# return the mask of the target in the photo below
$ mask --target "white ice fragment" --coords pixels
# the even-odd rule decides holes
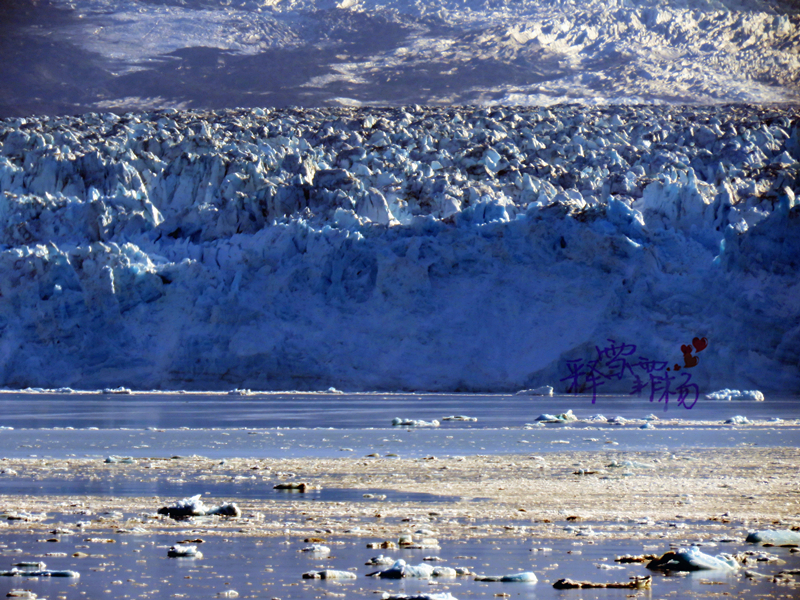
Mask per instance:
[[[394,563],[396,559],[382,555],[378,555],[380,556],[370,558],[364,565],[371,566],[383,566],[395,564]]]
[[[439,420],[433,420],[429,421],[409,419],[395,418],[392,421],[392,426],[397,427],[439,427],[440,425]]]
[[[758,390],[746,390],[742,391],[734,389],[727,389],[727,388],[704,395],[707,400],[714,400],[733,401],[738,400],[761,401],[765,400],[764,394]]]
[[[357,579],[357,575],[354,573],[349,571],[326,569],[328,570],[312,571],[301,574],[303,579],[319,579],[342,580],[348,580]]]
[[[178,546],[173,546],[168,549],[168,557],[177,558],[192,558],[199,559],[203,557],[202,553],[198,549],[197,545],[176,545]]]
[[[737,415],[728,419],[724,422],[725,424],[740,425],[745,425],[753,423],[744,416]]]
[[[531,389],[519,390],[515,395],[541,396],[553,396],[554,390],[552,386],[546,386],[546,385]]]
[[[426,579],[432,576],[434,568],[429,565],[422,563],[415,566],[409,565],[402,559],[398,559],[392,566],[386,569],[367,574],[367,576],[374,576],[382,578],[394,579],[407,578],[422,578]]]
[[[698,547],[692,546],[677,549],[666,553],[659,558],[653,560],[646,565],[648,569],[655,570],[684,571],[710,570],[733,571],[738,570],[738,565],[732,556],[725,554],[713,556],[701,552]]]
[[[555,415],[545,413],[537,417],[534,421],[545,423],[566,423],[573,422],[578,420],[574,414],[571,409],[566,412],[561,414]]]
[[[304,547],[299,551],[309,553],[316,554],[328,554],[332,551],[330,548],[324,545],[318,544],[312,544],[312,545]]]

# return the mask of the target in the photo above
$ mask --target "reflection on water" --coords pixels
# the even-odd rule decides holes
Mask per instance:
[[[155,496],[178,499],[193,496],[198,494],[214,498],[244,500],[276,500],[338,502],[418,502],[433,503],[458,501],[456,496],[440,496],[435,494],[406,492],[391,490],[327,488],[310,490],[301,493],[293,490],[274,490],[272,482],[242,482],[230,483],[206,481],[176,481],[163,477],[150,480],[133,480],[124,476],[89,479],[77,476],[72,478],[30,479],[22,477],[4,478],[2,485],[2,494],[7,495],[42,496],[47,495],[134,497]]]

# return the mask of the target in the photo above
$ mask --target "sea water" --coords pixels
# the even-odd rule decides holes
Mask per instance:
[[[609,417],[641,418],[652,413],[662,419],[682,419],[688,421],[720,421],[740,414],[752,419],[800,419],[800,398],[793,396],[768,397],[765,402],[743,401],[711,401],[700,398],[692,409],[683,408],[676,403],[651,402],[647,396],[598,396],[593,403],[591,395],[560,395],[551,397],[495,394],[352,394],[254,393],[246,396],[215,393],[146,393],[124,394],[76,393],[26,393],[0,392],[0,426],[35,428],[71,427],[78,428],[188,428],[238,427],[261,428],[291,427],[314,428],[326,427],[354,429],[388,427],[395,416],[428,421],[454,415],[463,415],[478,418],[471,428],[518,427],[544,413],[559,414],[571,409],[581,420],[599,414]],[[441,422],[442,427],[463,428],[464,422]]]
[[[372,452],[403,457],[602,450],[612,443],[617,450],[670,450],[741,445],[796,446],[800,440],[800,403],[797,398],[768,398],[766,402],[699,402],[690,410],[651,404],[646,398],[598,397],[594,404],[585,396],[534,397],[501,395],[388,394],[258,394],[245,396],[218,394],[94,394],[0,393],[0,456],[12,458],[86,457],[100,460],[109,455],[164,458],[199,454],[210,458],[267,457],[363,456]],[[415,580],[390,581],[364,577],[375,568],[363,564],[381,551],[366,549],[366,539],[346,536],[332,540],[332,556],[322,558],[300,554],[301,540],[294,538],[209,537],[201,547],[203,559],[171,559],[166,549],[178,541],[175,536],[125,533],[114,536],[115,542],[99,545],[79,534],[61,537],[60,544],[49,544],[23,527],[9,526],[0,533],[0,570],[22,560],[44,560],[50,568],[81,571],[80,580],[0,578],[0,593],[21,588],[58,600],[86,598],[214,598],[232,589],[242,598],[297,599],[379,597],[376,593],[450,592],[457,598],[491,598],[499,594],[535,599],[563,598],[565,593],[582,600],[622,597],[624,590],[555,591],[551,582],[563,577],[596,581],[627,581],[629,576],[649,574],[640,563],[607,570],[599,565],[615,566],[614,554],[669,551],[668,542],[601,540],[584,542],[540,539],[441,540],[442,549],[434,551],[395,550],[392,555],[417,565],[426,555],[437,554],[446,566],[467,566],[477,573],[492,575],[534,570],[540,580],[537,584],[483,583],[464,578],[434,582]],[[122,474],[104,479],[48,479],[2,478],[0,488],[5,495],[186,496],[201,493],[222,498],[264,499],[266,508],[280,513],[280,500],[363,502],[450,501],[450,497],[371,490],[380,500],[364,500],[365,490],[322,490],[308,494],[283,494],[258,484],[217,482],[131,481]],[[733,598],[776,592],[775,584],[723,573],[703,572],[686,575],[654,574],[653,591],[644,597],[687,597],[726,592]],[[559,414],[571,409],[582,420],[597,414],[637,419],[656,414],[655,429],[640,429],[638,424],[615,425],[590,421],[525,428],[541,413]],[[302,572],[325,568],[353,570],[359,578],[344,582],[302,580]],[[763,575],[800,566],[800,558],[785,548],[771,548],[786,564],[758,566]],[[391,427],[391,419],[397,417],[440,421],[439,428]],[[749,545],[730,543],[703,550],[711,554],[754,549]],[[722,425],[735,414],[763,422],[756,427]],[[448,415],[468,415],[478,421],[441,421]],[[779,427],[762,423],[777,417],[786,421]],[[82,559],[71,556],[76,550],[90,555]],[[546,546],[551,551],[531,552]]]

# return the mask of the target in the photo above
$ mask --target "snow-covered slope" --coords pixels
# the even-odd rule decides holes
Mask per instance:
[[[683,365],[684,345],[707,338],[697,366],[682,368],[704,392],[726,387],[800,392],[800,209],[795,204],[800,153],[800,123],[795,109],[730,106],[695,108],[656,106],[501,108],[293,109],[86,115],[81,118],[28,118],[0,121],[0,385],[59,387],[322,389],[518,390],[547,384],[563,392],[569,385],[570,360],[590,361],[611,342],[637,347],[629,356]],[[631,391],[632,377],[606,377],[601,391]]]
[[[545,105],[575,101],[590,104],[657,102],[673,103],[796,102],[800,101],[799,20],[797,2],[764,0],[567,0],[448,0],[435,2],[402,0],[112,0],[48,0],[25,12],[26,1],[0,6],[0,117],[33,114],[76,114],[92,110],[122,111],[174,107],[209,109],[235,107],[442,104],[510,104]]]

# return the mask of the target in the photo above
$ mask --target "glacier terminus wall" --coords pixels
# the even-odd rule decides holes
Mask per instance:
[[[331,386],[347,390],[510,391],[546,384],[567,391],[570,361],[590,361],[611,342],[637,348],[630,354],[684,367],[681,347],[697,337],[709,341],[689,373],[702,391],[737,387],[798,393],[800,384],[800,209],[797,205],[800,134],[797,110],[778,106],[558,106],[542,107],[433,107],[219,110],[87,114],[81,117],[30,117],[0,120],[0,386],[161,389],[324,389]],[[605,380],[602,392],[630,392],[630,377]]]

